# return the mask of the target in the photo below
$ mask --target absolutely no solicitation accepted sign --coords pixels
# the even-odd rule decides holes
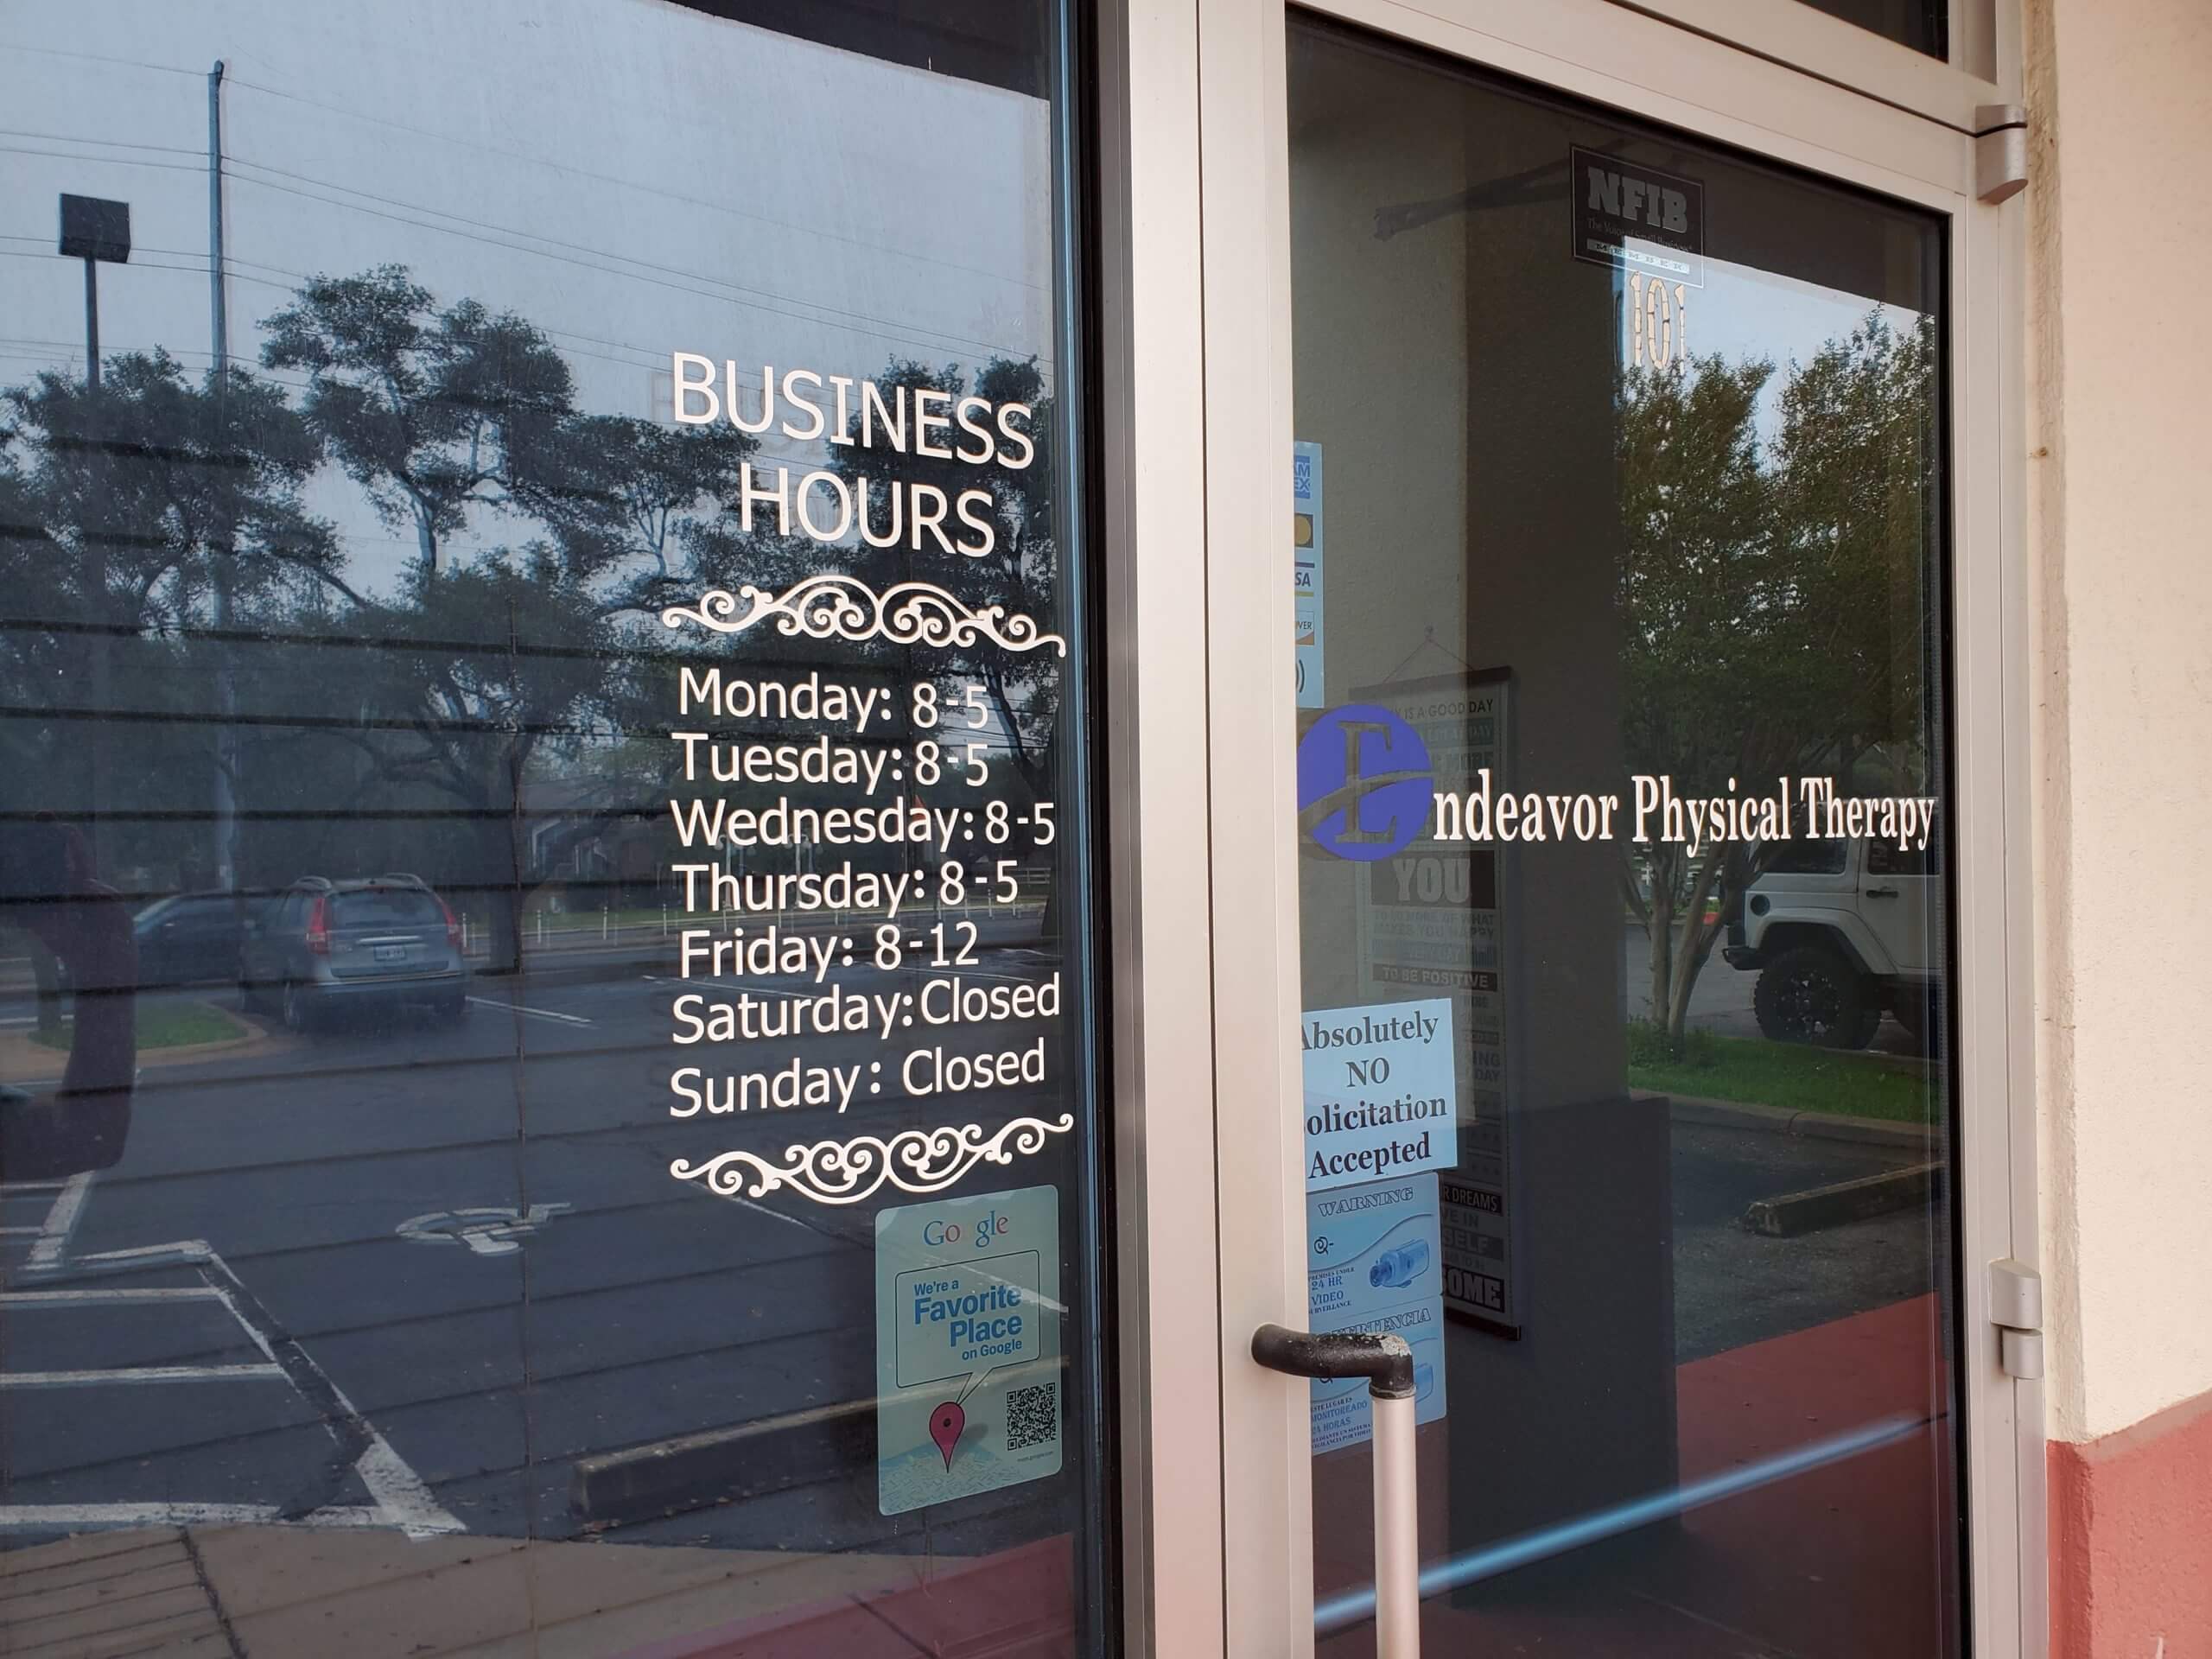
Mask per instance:
[[[1306,1012],[1301,1024],[1308,1192],[1453,1166],[1457,1162],[1452,1002],[1447,997]]]

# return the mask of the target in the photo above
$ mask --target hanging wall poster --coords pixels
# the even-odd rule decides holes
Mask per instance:
[[[1512,1189],[1510,1033],[1514,976],[1510,950],[1510,888],[1501,849],[1493,843],[1439,841],[1433,819],[1398,854],[1369,863],[1357,899],[1356,934],[1363,999],[1446,997],[1452,1007],[1459,1156],[1440,1180],[1445,1306],[1499,1334],[1516,1337],[1527,1313],[1514,1274],[1515,1201]],[[1510,779],[1510,671],[1501,669],[1459,672],[1354,689],[1356,701],[1384,708],[1412,726],[1428,750],[1435,792],[1466,792],[1486,767],[1495,787]]]

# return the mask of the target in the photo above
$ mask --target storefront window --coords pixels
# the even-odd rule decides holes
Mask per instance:
[[[17,6],[0,25],[10,130],[0,269],[0,1531],[12,1586],[0,1624],[9,1650],[612,1655],[1108,1650],[1110,1495],[1094,1059],[1074,247],[1066,22],[1058,5],[534,4]]]

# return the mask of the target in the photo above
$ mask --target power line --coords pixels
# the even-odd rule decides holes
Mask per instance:
[[[547,334],[612,346],[617,349],[638,353],[643,360],[590,350],[582,346],[556,344],[554,349],[566,355],[591,359],[628,369],[652,371],[661,369],[662,360],[647,348],[618,341],[609,341],[546,325],[532,323]],[[298,389],[306,390],[311,380],[290,377],[260,365],[257,357],[234,353],[229,354],[229,361],[256,367],[266,378]],[[206,265],[179,265],[134,258],[132,264],[138,269],[179,272],[204,277]],[[258,276],[242,271],[228,270],[227,276],[287,292],[295,291],[291,283]],[[213,359],[213,353],[205,348],[158,343],[174,356]],[[81,342],[22,340],[18,342],[51,346],[74,353],[81,351]],[[0,256],[41,259],[56,257],[48,253],[0,249]],[[741,372],[741,381],[749,385],[758,385],[760,376]],[[10,353],[16,356],[30,356],[27,353]],[[769,457],[796,460],[800,457]]]
[[[997,343],[980,340],[945,330],[902,323],[870,314],[861,313],[678,268],[656,265],[620,254],[497,224],[488,227],[515,241],[505,241],[450,225],[440,225],[410,214],[429,214],[435,218],[461,220],[464,217],[417,203],[410,202],[234,156],[225,167],[225,176],[343,209],[365,213],[518,252],[556,259],[616,277],[651,282],[675,291],[690,293],[696,296],[736,303],[764,313],[880,339],[895,346],[944,351],[948,346],[1011,357],[1021,354],[1016,350]],[[0,150],[101,163],[200,172],[205,168],[190,163],[144,161],[32,149],[22,146],[0,145]],[[349,202],[232,170],[238,166],[272,174],[324,190],[362,197],[404,211],[397,213],[384,213]],[[717,205],[601,175],[583,174],[626,188],[635,188],[712,209]],[[653,270],[694,283],[704,283],[742,297],[728,301],[724,296],[647,275]],[[636,352],[654,361],[635,366],[654,366],[661,355],[656,351],[628,343],[601,340],[596,342]],[[255,265],[264,270],[284,271],[284,268],[254,260],[236,258],[226,260],[226,273],[238,264]],[[131,145],[135,148],[165,150],[185,156],[196,153],[181,146]],[[833,238],[879,254],[887,251],[850,238]],[[200,257],[199,251],[147,249],[143,251],[169,253],[186,257]],[[772,225],[782,222],[732,209],[721,210]],[[295,97],[244,80],[238,84],[282,97]],[[241,279],[281,288],[286,285],[238,272]],[[787,309],[785,306],[766,303],[772,299],[812,308],[806,311]],[[990,273],[977,273],[1029,288],[1036,287],[1020,279],[996,276]],[[11,237],[5,238],[41,244],[46,238]],[[332,105],[316,105],[341,114],[355,114]],[[493,146],[479,146],[501,155],[514,154]],[[302,281],[309,280],[303,272],[285,272]],[[87,138],[75,142],[105,143],[111,141]],[[569,257],[552,250],[565,249],[579,257]],[[938,344],[931,346],[919,336],[931,336]],[[972,272],[972,267],[952,265],[953,269]],[[621,270],[619,265],[636,266],[636,271]],[[545,247],[529,247],[531,242],[545,244]],[[162,268],[154,262],[143,262],[153,268]],[[315,104],[315,100],[298,99],[301,103]],[[899,254],[893,257],[927,257]],[[1039,354],[1039,362],[1050,362]],[[405,124],[383,123],[404,127]]]
[[[9,50],[70,58],[186,76],[195,80],[205,79],[205,72],[110,55],[34,46],[0,41],[0,48]]]
[[[525,152],[423,128],[263,85],[233,74],[227,76],[227,83],[353,119],[413,134],[438,143],[473,149],[631,191],[657,195],[677,203],[846,244],[872,255],[887,254],[1043,291],[1041,285],[912,250],[891,250],[815,226],[784,220],[648,183],[583,168]]]
[[[550,336],[611,346],[613,350],[636,353],[636,359],[613,356],[603,352],[595,352],[577,345],[556,345],[555,349],[570,356],[588,358],[625,368],[661,372],[666,356],[654,348],[627,342],[610,340],[532,321],[531,326]],[[445,226],[401,218],[397,221],[453,235],[462,236],[509,250],[579,264],[624,280],[643,281],[712,300],[722,297],[639,273],[626,272],[537,249],[494,241]],[[293,283],[313,280],[308,274],[264,262],[234,256],[226,259],[226,276],[286,292],[296,291]],[[855,328],[829,318],[812,317],[745,301],[728,302],[780,315],[887,340],[893,344],[912,346],[922,343],[904,337],[880,334],[876,331]],[[157,259],[134,258],[131,263],[139,269],[173,271],[200,276],[207,275],[206,264],[171,264]],[[352,204],[295,191],[287,192],[352,211],[374,213],[378,217],[395,219],[396,215],[376,213],[374,209],[363,208]],[[144,253],[164,253],[188,258],[205,258],[194,251],[142,247],[135,251]],[[252,265],[294,279],[289,282],[256,276],[250,272],[235,269],[239,264]],[[45,251],[22,251],[0,248],[0,256],[43,259],[56,257]],[[757,389],[764,385],[761,376],[755,372],[742,369],[739,371],[740,383]],[[203,349],[181,346],[164,346],[174,354],[210,358],[213,354]],[[807,458],[798,454],[762,451],[762,459],[780,460],[798,463]],[[269,378],[296,388],[304,388],[309,382],[270,373]],[[48,238],[1,234],[0,239],[25,241],[43,245]],[[264,180],[242,179],[244,182],[262,184],[264,188],[282,190],[286,188]],[[254,364],[258,359],[233,353],[229,359],[236,363]],[[982,342],[966,341],[982,349],[1004,353],[1007,349]],[[702,276],[702,281],[717,281]],[[957,340],[961,337],[945,336]],[[59,346],[64,342],[53,342]]]
[[[615,187],[620,189],[655,195],[684,205],[844,244],[872,256],[906,259],[1041,292],[1044,287],[1024,279],[907,249],[891,249],[813,226],[797,224],[646,183],[550,161],[522,152],[448,135],[377,117],[264,86],[233,75],[228,78],[227,83],[356,119],[409,132],[439,142],[474,149]],[[59,143],[141,149],[197,157],[201,152],[191,147],[1,129],[0,136],[36,138]],[[2,145],[0,150],[100,163],[192,171],[204,171],[203,164],[194,162],[168,162]],[[229,161],[328,188],[362,195],[395,206],[436,214],[440,210],[392,199],[235,156]],[[496,226],[505,234],[529,237],[608,258],[623,259],[627,257]],[[982,350],[1006,353],[1007,347],[936,330],[921,330],[954,342]],[[805,304],[812,302],[766,290],[752,289],[696,273],[677,272],[697,279]],[[124,63],[133,61],[92,54],[56,52],[55,55],[79,57],[97,61]],[[183,74],[197,73],[151,64],[139,64],[143,67]],[[888,320],[823,308],[894,327]],[[22,50],[49,50],[46,48],[18,48]]]
[[[79,136],[0,128],[0,137],[28,138],[65,143],[87,143],[106,148],[137,149],[198,156],[204,152],[190,147],[108,139],[88,136]]]
[[[285,289],[312,280],[310,274],[242,256],[227,255],[225,261],[225,275],[262,285]],[[602,358],[626,366],[655,369],[664,366],[667,355],[652,348],[535,322],[531,325],[548,334],[637,353],[642,360],[632,364],[625,359]],[[150,253],[205,260],[202,251],[171,249],[137,245],[133,255]],[[0,232],[0,241],[27,242],[42,249],[50,249],[54,238]],[[282,283],[235,269],[240,265],[252,266],[290,280]],[[749,385],[758,385],[760,377],[741,370],[741,379]],[[234,353],[231,360],[240,362],[255,360]],[[150,269],[175,269],[153,262],[145,262]],[[185,268],[204,272],[205,264]]]
[[[103,165],[168,170],[181,170],[205,174],[205,162],[198,164],[92,155],[43,149],[22,145],[0,144],[0,152],[4,152],[89,162]]]
[[[728,289],[734,295],[762,297],[731,301],[763,312],[883,339],[897,345],[913,346],[924,343],[916,336],[928,334],[957,346],[1006,356],[1018,355],[1012,348],[938,329],[901,324],[893,320],[825,305],[679,268],[659,265],[600,249],[494,224],[486,226],[502,235],[547,245],[544,248],[534,248],[401,213],[390,213],[232,171],[238,165],[415,213],[477,225],[484,221],[253,162],[242,157],[226,158],[225,176],[351,211],[360,212],[524,253],[557,259],[619,277],[632,277],[633,274],[596,261],[615,261],[639,268],[636,280],[659,281],[659,285],[716,300],[723,296],[641,274],[652,270]],[[815,315],[761,302],[766,298],[814,306],[830,315]],[[571,257],[550,250],[566,249],[584,257]],[[907,331],[893,334],[883,330],[901,328]],[[880,325],[873,328],[855,324]]]
[[[636,360],[588,351],[580,346],[562,346],[556,348],[571,355],[592,358],[625,367],[666,372],[667,354],[655,348],[532,321],[531,326],[548,334],[636,353]],[[226,276],[285,291],[296,291],[295,285],[313,280],[309,274],[233,254],[226,257]],[[175,266],[151,260],[133,260],[145,269],[181,270],[193,274],[205,274],[206,265]],[[154,253],[205,259],[200,251],[141,246],[133,253]],[[43,250],[50,248],[53,238],[0,233],[0,240],[28,242]],[[759,372],[741,368],[738,376],[741,384],[758,390],[763,383]],[[291,280],[281,282],[235,269],[241,264],[253,266]],[[0,248],[0,254],[39,258],[55,257],[48,251],[24,254]],[[171,352],[207,357],[206,350],[172,346]],[[232,362],[256,364],[258,359],[245,354],[231,353]],[[286,380],[286,385],[306,385],[305,380]],[[70,342],[34,342],[68,346]]]
[[[943,346],[929,346],[908,335],[893,334],[823,316],[807,315],[638,272],[626,271],[547,249],[531,248],[401,215],[334,200],[264,180],[230,175],[239,181],[331,206],[457,237],[508,251],[548,258],[624,280],[644,283],[698,297],[849,333],[880,339],[895,346],[941,351]],[[986,352],[1004,349],[969,341]]]
[[[592,356],[625,366],[651,369],[661,368],[666,361],[666,353],[630,342],[611,340],[532,321],[531,326],[546,334],[637,353],[642,360],[633,363],[626,359],[610,358],[599,353],[575,351],[578,355]],[[258,260],[232,255],[226,257],[226,273],[268,286],[283,288],[315,280],[310,274]],[[238,264],[251,265],[291,280],[288,283],[278,283],[232,270]],[[191,251],[155,249],[149,251],[195,257]],[[741,372],[741,379],[750,385],[758,385],[759,376]],[[38,241],[44,238],[10,238]],[[234,355],[234,360],[247,360]]]
[[[176,264],[160,260],[137,257],[137,253],[150,250],[135,250],[133,257],[128,264],[130,269],[177,271],[204,277],[208,274],[205,262],[198,264]],[[53,252],[0,248],[0,256],[60,262],[61,257]],[[231,272],[239,279],[289,291],[290,284],[254,276],[245,272]]]

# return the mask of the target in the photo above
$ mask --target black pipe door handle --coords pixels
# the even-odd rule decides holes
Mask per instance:
[[[1366,1332],[1310,1333],[1269,1323],[1255,1330],[1251,1343],[1252,1357],[1262,1366],[1287,1375],[1326,1380],[1365,1377],[1374,1398],[1402,1399],[1415,1395],[1412,1350],[1402,1337]]]

